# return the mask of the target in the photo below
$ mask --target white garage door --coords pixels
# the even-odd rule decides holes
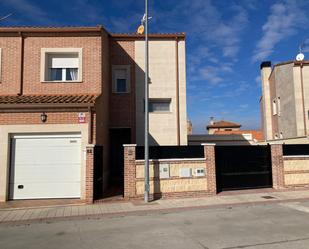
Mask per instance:
[[[58,135],[42,135],[34,136],[30,135],[24,136],[14,136],[12,139],[12,144],[10,180],[10,199],[28,199],[51,198],[80,198],[81,158],[81,138],[80,134],[74,135]]]

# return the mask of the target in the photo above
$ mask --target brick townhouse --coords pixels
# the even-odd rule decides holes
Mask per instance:
[[[144,99],[143,95],[144,65],[144,36],[132,34],[110,34],[101,26],[93,27],[0,27],[0,159],[0,202],[22,199],[77,198],[92,203],[95,194],[101,195],[109,184],[123,182],[123,143],[133,143],[143,146]],[[175,34],[150,34],[150,72],[149,76],[150,92],[150,141],[152,145],[183,145],[187,144],[186,109],[185,49],[185,37],[183,33]]]

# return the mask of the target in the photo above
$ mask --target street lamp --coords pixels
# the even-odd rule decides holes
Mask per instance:
[[[141,25],[138,28],[137,33],[141,35],[145,33],[145,89],[145,120],[144,149],[144,200],[146,203],[149,202],[149,143],[148,139],[149,133],[149,118],[148,103],[149,89],[148,84],[149,72],[149,59],[148,38],[148,20],[152,18],[148,16],[148,0],[145,0],[145,12],[141,21]]]

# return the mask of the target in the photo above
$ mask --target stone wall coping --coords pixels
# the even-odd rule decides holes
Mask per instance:
[[[269,143],[269,145],[281,145],[285,144],[281,141],[272,141],[267,143]]]
[[[123,147],[136,147],[138,145],[136,144],[123,144]]]
[[[207,159],[203,158],[174,158],[170,159],[149,159],[150,162],[155,162],[168,161],[172,162],[170,161],[204,161]],[[144,159],[138,159],[140,160],[136,160],[136,162],[144,162]]]
[[[309,160],[309,155],[287,155],[283,156],[283,158],[308,158]]]
[[[96,146],[93,144],[88,144],[87,143],[86,148],[94,148]]]
[[[215,146],[217,144],[213,143],[201,143],[202,146]]]

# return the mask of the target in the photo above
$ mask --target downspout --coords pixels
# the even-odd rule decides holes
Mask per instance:
[[[304,135],[307,136],[306,118],[305,102],[304,95],[303,77],[303,63],[301,62],[300,66],[300,70],[301,84],[302,100],[303,109],[303,113],[304,129]]]
[[[93,127],[92,129],[93,122],[93,118],[92,116],[93,112],[91,107],[89,107],[88,110],[89,117],[88,128],[88,144],[92,144],[93,140],[93,134],[92,136]]]
[[[21,51],[20,55],[21,53],[20,66],[20,88],[18,94],[19,95],[23,95],[23,91],[24,75],[24,37],[22,33],[23,32],[19,32],[19,34],[21,38]]]
[[[179,104],[179,61],[178,44],[178,39],[176,36],[175,45],[175,53],[176,75],[176,111],[177,129],[177,145],[180,145],[180,121]]]

